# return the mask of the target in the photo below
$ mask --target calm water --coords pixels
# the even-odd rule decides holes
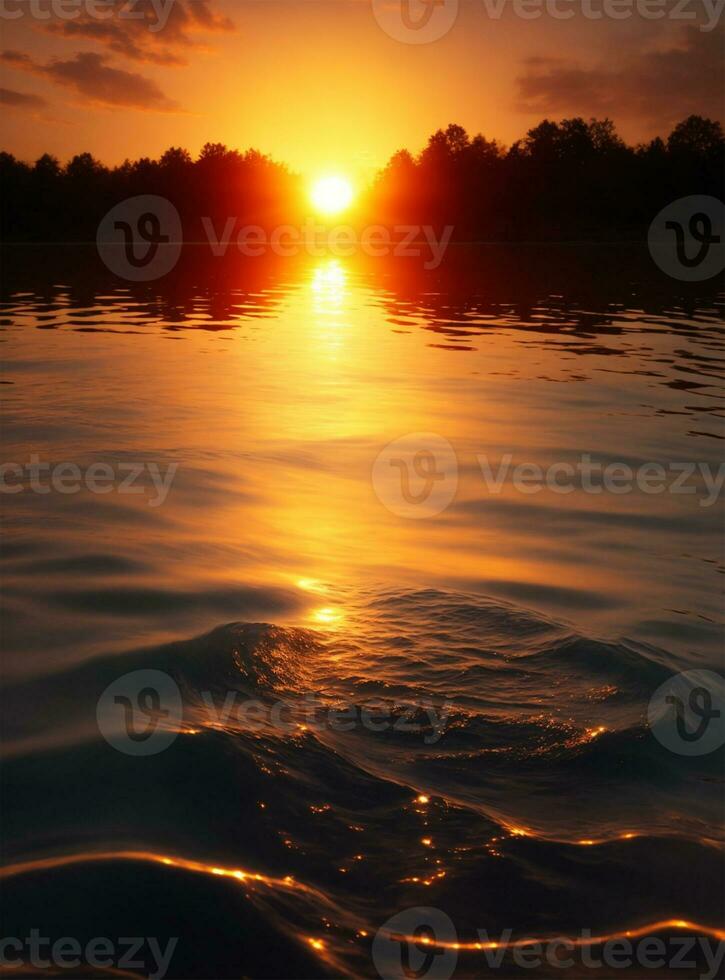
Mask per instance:
[[[722,647],[723,511],[699,475],[687,480],[688,492],[521,492],[507,469],[498,492],[488,486],[480,464],[574,464],[585,454],[603,465],[696,464],[717,475],[724,439],[722,294],[678,294],[634,260],[575,256],[563,249],[534,271],[526,253],[467,255],[461,275],[313,260],[269,268],[186,269],[169,286],[130,289],[98,274],[97,260],[79,251],[58,268],[29,253],[13,261],[3,281],[4,460],[109,465],[115,474],[141,470],[131,492],[31,492],[3,494],[5,630],[5,865],[26,865],[5,884],[13,910],[6,935],[37,925],[54,936],[179,936],[169,976],[375,976],[369,945],[377,927],[399,910],[421,905],[446,910],[463,939],[511,928],[516,935],[607,934],[666,919],[721,926],[722,755],[686,758],[667,751],[648,731],[645,712],[652,692],[676,671],[719,667]],[[163,670],[178,684],[184,703],[179,735],[165,751],[141,759],[121,753],[100,736],[95,713],[100,692],[123,674],[139,669]],[[373,466],[388,443],[412,433],[435,434],[454,450],[458,484],[450,504],[435,515],[400,516]],[[312,694],[324,710],[376,703],[401,725],[381,731],[303,723]],[[286,729],[218,715],[229,693],[270,705],[282,699],[294,720]],[[460,955],[458,976],[487,976],[474,950]],[[173,475],[166,493],[154,485],[153,473]]]

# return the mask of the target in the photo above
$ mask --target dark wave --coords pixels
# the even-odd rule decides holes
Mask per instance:
[[[510,927],[539,934],[587,928],[607,932],[638,923],[677,919],[711,923],[722,882],[714,847],[722,787],[720,760],[708,756],[683,763],[658,743],[645,723],[648,696],[673,672],[668,653],[641,644],[595,640],[539,615],[496,600],[431,590],[346,593],[344,626],[328,631],[245,623],[224,624],[202,637],[107,658],[11,689],[10,701],[25,708],[42,701],[50,729],[10,746],[3,790],[16,804],[7,817],[5,864],[24,866],[6,884],[21,923],[39,913],[28,882],[47,895],[72,893],[78,914],[102,873],[114,875],[114,902],[132,902],[162,931],[155,897],[170,876],[184,876],[167,906],[181,916],[212,902],[222,921],[213,974],[275,976],[281,962],[295,965],[295,975],[371,975],[367,936],[399,909],[426,903],[447,910],[463,934]],[[183,717],[169,749],[140,760],[117,751],[99,736],[94,706],[105,687],[125,672],[142,669],[166,671],[183,693]],[[262,937],[285,952],[263,962],[259,942],[227,939],[237,915],[248,935]],[[255,725],[223,707],[252,701],[258,706]],[[373,704],[389,728],[373,731],[359,720]],[[202,960],[186,946],[187,976],[202,976]],[[329,722],[343,708],[359,721],[345,731]],[[675,885],[685,872],[699,884],[688,892]],[[618,903],[600,901],[626,879]],[[430,715],[446,714],[440,731]],[[282,704],[283,725],[271,715]]]

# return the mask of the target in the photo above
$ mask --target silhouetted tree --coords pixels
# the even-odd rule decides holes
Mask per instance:
[[[694,115],[677,124],[669,136],[638,147],[626,146],[611,121],[575,117],[557,122],[545,119],[508,149],[481,134],[471,136],[456,123],[434,132],[418,157],[399,149],[377,176],[367,193],[365,219],[371,223],[454,225],[457,240],[580,240],[643,239],[654,215],[671,200],[696,193],[723,197],[725,141],[720,123]],[[8,153],[0,153],[2,232],[5,240],[55,241],[94,240],[99,222],[112,206],[135,195],[156,194],[167,197],[181,213],[185,235],[192,241],[205,237],[201,219],[210,217],[220,232],[229,218],[270,228],[303,220],[306,211],[300,177],[254,148],[243,152],[208,141],[195,161],[184,148],[170,147],[157,161],[146,157],[109,169],[87,152],[75,156],[63,167],[47,153],[30,166]]]
[[[667,141],[658,139],[643,147],[628,147],[617,133],[613,121],[576,117],[559,121],[543,120],[507,150],[479,134],[472,138],[457,124],[435,132],[417,158],[399,150],[380,174],[371,192],[371,208],[392,222],[454,224],[458,240],[530,240],[557,239],[578,240],[643,239],[654,215],[672,199],[697,193],[722,196],[724,140],[719,123],[693,116],[676,126]]]
[[[675,126],[667,141],[668,150],[672,153],[685,153],[696,156],[707,157],[722,152],[723,140],[723,132],[721,123],[695,115],[692,115]]]

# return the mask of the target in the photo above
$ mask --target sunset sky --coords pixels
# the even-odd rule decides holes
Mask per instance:
[[[332,168],[364,179],[402,145],[418,151],[432,131],[452,121],[510,143],[543,117],[609,115],[632,143],[670,130],[672,124],[692,112],[723,118],[723,27],[713,27],[701,0],[689,0],[696,20],[645,19],[635,13],[623,20],[584,18],[579,3],[571,20],[517,18],[509,1],[501,18],[491,17],[483,0],[460,0],[455,22],[443,37],[429,44],[407,44],[389,35],[377,21],[371,0],[176,0],[165,27],[153,32],[142,21],[118,18],[102,21],[84,15],[74,20],[40,20],[27,15],[28,0],[3,0],[5,11],[23,10],[23,17],[0,20],[0,90],[4,118],[2,148],[31,161],[47,150],[63,159],[86,149],[109,164],[140,156],[157,156],[170,145],[184,146],[195,155],[205,141],[219,141],[241,150],[253,146],[309,175]],[[390,0],[393,16],[400,4]]]

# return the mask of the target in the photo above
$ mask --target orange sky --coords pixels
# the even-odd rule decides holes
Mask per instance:
[[[545,13],[529,21],[516,16],[508,0],[500,20],[487,14],[486,0],[460,0],[450,31],[432,43],[408,44],[388,35],[377,21],[370,0],[172,0],[178,8],[163,29],[151,32],[141,21],[115,17],[108,21],[37,20],[28,15],[29,0],[0,0],[4,10],[24,12],[18,19],[0,19],[1,44],[0,83],[4,105],[3,148],[30,160],[48,150],[63,159],[86,149],[110,164],[143,155],[157,156],[170,145],[183,145],[195,154],[208,139],[239,148],[254,146],[310,175],[333,168],[362,180],[402,145],[417,151],[432,131],[452,121],[510,143],[543,117],[611,115],[624,137],[634,142],[668,130],[691,111],[722,118],[722,25],[704,31],[709,18],[700,10],[699,21],[586,19],[577,0],[573,18],[560,21]],[[374,0],[387,6],[397,16],[400,0]],[[695,12],[703,0],[690,0]],[[563,9],[575,0],[558,0]]]

